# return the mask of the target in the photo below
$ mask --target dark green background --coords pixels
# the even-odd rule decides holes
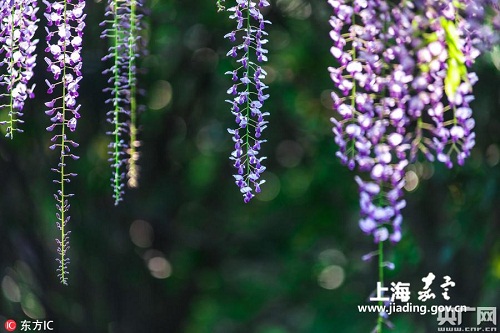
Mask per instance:
[[[39,315],[55,321],[57,332],[154,332],[220,333],[241,332],[272,333],[299,332],[369,332],[375,324],[376,314],[358,313],[357,304],[365,304],[377,281],[375,262],[364,262],[359,258],[376,247],[358,228],[358,190],[351,173],[337,161],[330,123],[329,89],[333,88],[326,67],[335,64],[329,53],[328,19],[331,12],[326,1],[281,0],[270,11],[268,80],[270,97],[264,108],[272,113],[263,151],[268,157],[263,193],[246,205],[233,181],[229,155],[233,145],[226,128],[233,126],[233,118],[224,99],[231,80],[222,74],[233,65],[224,55],[230,46],[222,36],[233,28],[225,13],[217,14],[214,1],[185,0],[179,1],[155,0],[150,3],[151,12],[146,16],[150,53],[140,62],[148,71],[140,75],[140,85],[146,92],[143,102],[149,109],[141,115],[141,188],[127,192],[125,200],[119,207],[113,207],[106,150],[108,125],[105,121],[107,96],[100,91],[107,85],[100,59],[106,52],[106,42],[98,38],[105,3],[88,1],[84,48],[84,77],[81,88],[82,117],[73,138],[82,145],[74,151],[82,157],[68,167],[79,174],[68,187],[76,195],[71,202],[70,287],[60,285],[56,276],[55,211],[51,168],[57,163],[57,154],[49,150],[48,118],[44,113],[46,71],[42,52],[38,55],[36,100],[27,102],[25,132],[14,141],[0,140],[0,242],[1,260],[0,323],[9,317],[18,321]],[[477,127],[477,144],[465,167],[447,170],[441,165],[420,164],[415,170],[434,171],[431,179],[421,180],[417,189],[405,195],[409,205],[404,211],[404,239],[387,253],[397,268],[388,274],[387,281],[411,282],[412,302],[418,304],[416,292],[422,289],[421,278],[432,272],[438,277],[432,287],[438,298],[427,303],[479,306],[500,306],[500,71],[500,48],[494,54],[485,54],[475,66],[480,80],[475,89],[477,98],[473,105]],[[394,332],[435,332],[437,325],[435,315],[397,314],[390,318],[396,325]],[[132,242],[130,228],[136,219],[152,228],[152,244],[142,248]],[[173,269],[167,279],[157,279],[150,274],[148,259],[164,256]],[[334,290],[323,289],[317,279],[325,269],[335,278],[344,273],[342,284]],[[440,294],[443,275],[450,275],[457,286],[450,290],[451,301],[444,303]],[[475,326],[475,313],[464,315],[465,324]],[[38,33],[43,40],[43,18]]]

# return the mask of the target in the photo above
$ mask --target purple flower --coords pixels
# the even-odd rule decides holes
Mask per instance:
[[[243,196],[245,204],[249,202],[255,194],[261,191],[261,186],[265,181],[260,178],[265,169],[261,162],[267,157],[259,157],[260,145],[267,141],[260,139],[263,131],[267,128],[268,123],[264,118],[270,114],[262,111],[265,100],[270,96],[264,92],[267,86],[263,81],[268,73],[261,67],[260,63],[267,61],[266,36],[265,25],[271,23],[264,19],[260,9],[269,6],[269,2],[264,0],[257,1],[249,0],[237,0],[237,5],[227,9],[231,19],[235,20],[237,28],[224,36],[235,44],[226,55],[235,58],[240,65],[236,70],[225,72],[232,77],[234,84],[226,91],[232,98],[226,101],[231,105],[231,110],[238,128],[227,130],[233,136],[234,149],[230,157],[236,170],[235,182]]]
[[[142,6],[141,2],[136,0],[119,1],[115,0],[109,0],[105,15],[107,19],[102,22],[100,26],[109,26],[101,33],[101,38],[106,39],[110,42],[109,54],[103,57],[103,61],[111,60],[111,67],[102,73],[111,75],[109,81],[112,86],[103,90],[112,96],[105,102],[111,105],[111,110],[107,113],[108,121],[114,127],[107,134],[112,136],[112,142],[108,145],[112,172],[111,183],[113,190],[113,197],[116,205],[123,200],[124,190],[124,180],[126,176],[124,169],[126,164],[128,168],[129,186],[133,187],[137,186],[138,170],[136,163],[138,156],[137,148],[140,144],[136,138],[137,131],[136,116],[137,107],[136,98],[136,59],[138,55],[138,34],[141,28],[140,22],[142,15],[137,13],[137,7]]]
[[[22,119],[24,104],[27,98],[34,98],[34,92],[35,84],[29,86],[29,83],[33,76],[33,71],[36,64],[36,56],[35,51],[38,40],[33,38],[37,29],[39,20],[35,17],[38,10],[38,5],[36,0],[15,0],[8,3],[6,1],[2,2],[0,9],[0,42],[3,46],[0,49],[0,55],[3,55],[0,67],[5,67],[6,74],[0,75],[0,84],[6,87],[6,93],[0,93],[0,107],[8,107],[8,120],[0,122],[3,125],[7,125],[6,136],[13,139],[14,132],[22,132],[18,125],[23,123]]]
[[[69,211],[70,206],[68,200],[73,195],[66,192],[65,185],[77,174],[67,172],[66,167],[67,159],[78,159],[78,156],[71,153],[71,148],[79,146],[76,142],[69,139],[68,134],[76,130],[80,115],[79,111],[80,107],[76,100],[78,96],[79,83],[82,79],[81,70],[81,56],[83,29],[85,25],[84,21],[86,16],[83,12],[85,1],[81,0],[73,2],[44,1],[46,8],[44,15],[47,21],[46,54],[47,71],[53,74],[53,82],[46,80],[49,94],[58,94],[45,105],[49,108],[46,112],[51,117],[52,125],[46,129],[51,132],[58,130],[51,140],[56,144],[51,145],[51,150],[57,148],[60,153],[58,167],[51,170],[57,173],[57,178],[53,181],[61,186],[55,195],[58,212],[56,214],[58,227],[61,234],[60,239],[57,240],[59,257],[57,260],[59,264],[58,273],[61,283],[66,285],[68,281],[68,269],[69,259],[68,255],[70,231],[67,230],[67,224],[70,220]]]
[[[479,54],[475,32],[481,24],[475,19],[470,19],[472,9],[477,9],[474,1],[464,1],[464,7],[454,2],[428,0],[395,4],[381,0],[369,1],[341,1],[329,0],[334,12],[330,19],[332,46],[330,51],[338,66],[328,68],[336,92],[332,93],[333,107],[339,114],[331,119],[336,143],[339,148],[337,156],[351,170],[357,167],[367,175],[363,179],[356,177],[360,190],[361,218],[359,224],[362,231],[373,236],[375,242],[391,241],[398,242],[401,238],[401,211],[404,207],[403,190],[407,165],[421,154],[431,161],[436,159],[451,168],[455,159],[460,166],[469,155],[475,142],[474,125],[470,103],[473,99],[472,87],[477,80],[475,73],[464,74]]]
[[[130,116],[130,88],[127,65],[129,60],[128,47],[129,31],[128,26],[130,17],[129,12],[130,1],[122,1],[108,0],[108,8],[105,14],[108,19],[103,22],[102,25],[108,24],[111,26],[103,31],[101,38],[106,38],[110,41],[109,54],[102,59],[104,61],[108,59],[112,59],[112,64],[110,68],[105,70],[102,74],[110,74],[110,79],[111,87],[104,89],[104,92],[109,92],[111,96],[106,102],[111,105],[112,109],[107,113],[108,121],[113,126],[113,130],[106,133],[112,137],[112,142],[108,145],[112,171],[111,184],[113,188],[113,197],[116,205],[122,200],[125,174],[123,168],[126,162],[126,151],[128,148],[127,143],[122,137],[128,134],[127,120]]]

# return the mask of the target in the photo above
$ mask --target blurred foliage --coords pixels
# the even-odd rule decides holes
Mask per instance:
[[[265,107],[272,113],[263,151],[267,156],[267,182],[258,198],[246,206],[233,182],[229,155],[232,143],[226,130],[234,120],[224,99],[230,79],[222,74],[233,66],[225,56],[228,45],[222,36],[233,27],[225,13],[217,14],[215,1],[175,0],[151,0],[145,36],[151,49],[141,62],[145,70],[140,79],[147,111],[141,115],[141,188],[128,192],[120,207],[113,207],[107,152],[106,96],[101,91],[106,85],[101,58],[106,52],[106,43],[98,37],[105,3],[88,1],[84,51],[84,78],[81,89],[82,117],[76,134],[81,158],[69,166],[80,175],[68,186],[76,196],[72,201],[70,287],[61,286],[56,276],[54,186],[50,169],[58,159],[49,149],[48,118],[44,113],[45,91],[43,54],[39,53],[37,97],[27,105],[25,133],[12,141],[0,140],[0,168],[3,181],[0,202],[1,265],[0,320],[40,318],[54,319],[58,332],[169,332],[208,333],[369,332],[375,323],[376,314],[358,313],[357,304],[365,304],[377,281],[375,262],[363,262],[360,257],[376,247],[358,230],[358,195],[352,172],[341,166],[334,155],[336,149],[330,127],[329,66],[334,64],[329,53],[328,22],[330,10],[326,1],[278,0],[270,11],[270,60],[267,66],[271,97]],[[465,167],[450,171],[437,164],[419,163],[412,168],[419,182],[407,197],[403,240],[387,254],[397,264],[386,280],[411,282],[412,303],[422,286],[421,278],[432,272],[438,277],[433,286],[440,300],[438,281],[447,274],[456,282],[449,305],[500,306],[500,48],[478,60],[476,68],[480,81],[476,87],[475,116],[477,123],[477,145]],[[391,317],[396,326],[394,332],[432,332],[437,324],[435,315],[397,314]],[[39,30],[40,50],[44,49],[43,28]],[[463,322],[473,324],[472,314],[466,314]]]

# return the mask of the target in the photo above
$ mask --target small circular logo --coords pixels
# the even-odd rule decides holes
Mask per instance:
[[[13,332],[16,329],[17,325],[15,321],[10,319],[6,321],[4,325],[5,329],[9,332]]]

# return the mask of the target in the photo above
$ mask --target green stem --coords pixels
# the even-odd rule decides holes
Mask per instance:
[[[383,241],[380,241],[378,247],[378,263],[379,277],[379,281],[381,284],[381,286],[384,286],[384,264],[383,245]],[[377,321],[377,325],[376,332],[378,333],[382,333],[383,323],[383,317],[379,314]],[[383,301],[378,301],[379,307],[383,306]]]
[[[120,69],[119,64],[120,56],[118,52],[118,48],[121,36],[118,28],[119,24],[118,19],[118,0],[114,0],[113,4],[114,18],[113,26],[114,26],[114,74],[114,99],[113,103],[114,107],[113,119],[114,127],[114,138],[115,142],[114,149],[114,168],[113,183],[115,198],[115,205],[117,205],[120,199],[120,178],[119,143],[119,102],[118,104],[119,96],[119,73]]]
[[[357,88],[356,84],[356,80],[353,76],[352,78],[353,88],[352,87],[351,98],[351,106],[353,113],[355,113],[356,92]],[[351,140],[351,147],[352,157],[353,159],[356,151],[355,140]],[[356,59],[356,49],[353,42],[351,42],[352,48],[351,50],[352,54],[352,58],[354,62]],[[355,19],[355,15],[353,12],[352,19],[352,25],[354,26],[356,21]]]
[[[15,6],[12,6],[11,11],[11,25],[10,29],[11,37],[11,50],[10,61],[9,66],[11,79],[9,92],[10,96],[9,105],[9,118],[10,136],[11,140],[13,139],[15,118],[13,107],[13,99],[14,79],[13,75],[14,71],[14,59],[15,45],[14,41],[15,29],[14,23],[15,17]]]
[[[250,130],[250,125],[249,121],[250,111],[250,83],[246,83],[246,94],[247,92],[246,101],[246,113],[245,115],[247,120],[246,131],[246,149],[249,150]],[[247,0],[247,25],[246,29],[248,38],[251,34],[250,10],[251,6],[251,0]],[[250,71],[250,53],[251,52],[247,51],[247,62],[246,75],[249,79]],[[246,158],[246,174],[248,175],[250,171],[250,162],[248,156]]]
[[[61,266],[60,279],[63,284],[67,284],[65,258],[66,246],[65,223],[65,213],[66,209],[65,200],[65,153],[66,137],[65,133],[66,123],[66,104],[65,100],[66,90],[66,45],[64,42],[63,47],[63,58],[62,85],[62,116],[63,122],[61,128],[61,143],[60,166],[60,192],[61,190],[60,199],[60,214],[61,236]],[[63,18],[64,30],[66,32],[67,12],[67,3],[66,0],[64,2]]]
[[[129,127],[130,135],[129,154],[130,156],[128,166],[129,185],[132,187],[137,187],[138,172],[136,163],[137,155],[136,149],[137,133],[137,125],[136,80],[134,68],[135,66],[135,61],[136,27],[136,1],[132,0],[130,6],[130,33],[128,43],[129,62],[128,65],[128,80],[130,88],[130,129]]]

